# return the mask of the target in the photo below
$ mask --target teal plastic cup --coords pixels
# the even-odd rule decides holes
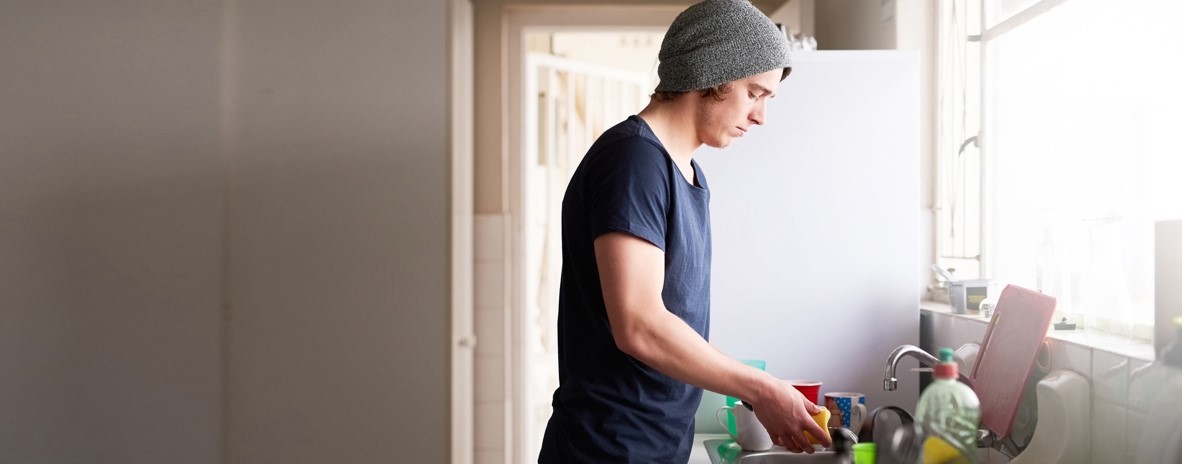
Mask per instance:
[[[744,364],[766,371],[766,360],[761,360],[746,359],[740,361],[744,363]],[[729,431],[733,435],[737,434],[734,416],[729,410],[727,413],[728,418],[727,422]],[[726,406],[732,407],[739,402],[739,399],[727,395],[726,400]]]

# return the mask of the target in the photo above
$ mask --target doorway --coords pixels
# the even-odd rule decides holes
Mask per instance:
[[[535,461],[545,427],[551,413],[551,397],[558,384],[557,355],[557,306],[561,264],[561,203],[567,182],[587,149],[605,130],[642,109],[656,83],[657,53],[664,33],[641,30],[620,30],[556,31],[535,29],[526,33],[522,101],[523,116],[522,157],[522,234],[525,280],[519,284],[523,295],[515,327],[521,335],[515,348],[521,362],[519,376],[520,446],[524,451],[525,461]]]
[[[493,0],[475,2],[475,26],[474,135],[474,233],[475,237],[474,312],[475,342],[473,448],[475,462],[493,464],[535,462],[556,379],[556,373],[554,312],[557,304],[556,290],[543,290],[542,280],[557,289],[560,244],[530,238],[526,235],[545,237],[546,221],[536,213],[527,217],[541,187],[549,189],[544,198],[557,204],[567,175],[558,175],[552,185],[526,180],[546,178],[559,170],[547,168],[547,177],[527,167],[537,163],[539,151],[527,151],[526,139],[553,144],[557,138],[548,129],[538,130],[539,121],[526,125],[526,106],[541,114],[541,99],[525,97],[526,76],[540,74],[525,72],[527,56],[539,47],[530,34],[639,33],[663,34],[675,17],[695,0],[657,0],[625,5],[609,0],[578,0],[574,2]],[[813,0],[753,0],[753,4],[774,19],[803,32],[811,32]],[[576,59],[610,67],[632,69],[612,55],[607,63],[582,58]],[[638,70],[653,77],[653,60]],[[552,55],[549,38],[540,45],[542,51]],[[591,142],[586,142],[574,152],[580,158]],[[644,106],[635,104],[623,114],[638,112]],[[544,314],[538,304],[548,303],[551,313]],[[653,41],[654,53],[659,47],[660,39]],[[578,164],[567,161],[568,169]]]

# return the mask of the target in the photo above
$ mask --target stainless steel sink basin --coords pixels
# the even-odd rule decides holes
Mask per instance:
[[[768,451],[764,452],[757,452],[741,457],[738,462],[741,464],[822,464],[834,464],[838,463],[838,459],[834,453],[830,451],[820,451],[811,455],[807,454],[801,454],[784,451]]]
[[[703,444],[707,449],[709,458],[713,464],[837,464],[838,460],[835,453],[827,450],[818,450],[812,454],[792,453],[777,445],[766,451],[744,451],[730,439],[705,440]]]

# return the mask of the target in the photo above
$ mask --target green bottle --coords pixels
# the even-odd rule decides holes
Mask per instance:
[[[923,463],[972,463],[976,461],[976,449],[981,412],[979,399],[970,387],[958,381],[958,366],[953,359],[953,350],[943,347],[939,352],[940,365],[935,366],[933,374],[935,379],[922,393],[916,409],[916,421],[922,425],[927,436],[924,443]]]

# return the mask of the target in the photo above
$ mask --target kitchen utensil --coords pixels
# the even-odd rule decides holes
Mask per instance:
[[[875,462],[879,464],[913,464],[918,461],[925,437],[922,427],[916,423],[910,413],[903,409],[895,406],[882,406],[874,409],[867,415],[862,424],[857,443],[876,443],[875,450]]]
[[[972,386],[980,401],[982,414],[981,427],[1000,437],[1008,437],[1025,387],[1029,380],[1038,351],[1046,336],[1056,304],[1054,297],[1013,285],[1007,285],[1001,294],[983,339],[977,361],[972,373]]]

